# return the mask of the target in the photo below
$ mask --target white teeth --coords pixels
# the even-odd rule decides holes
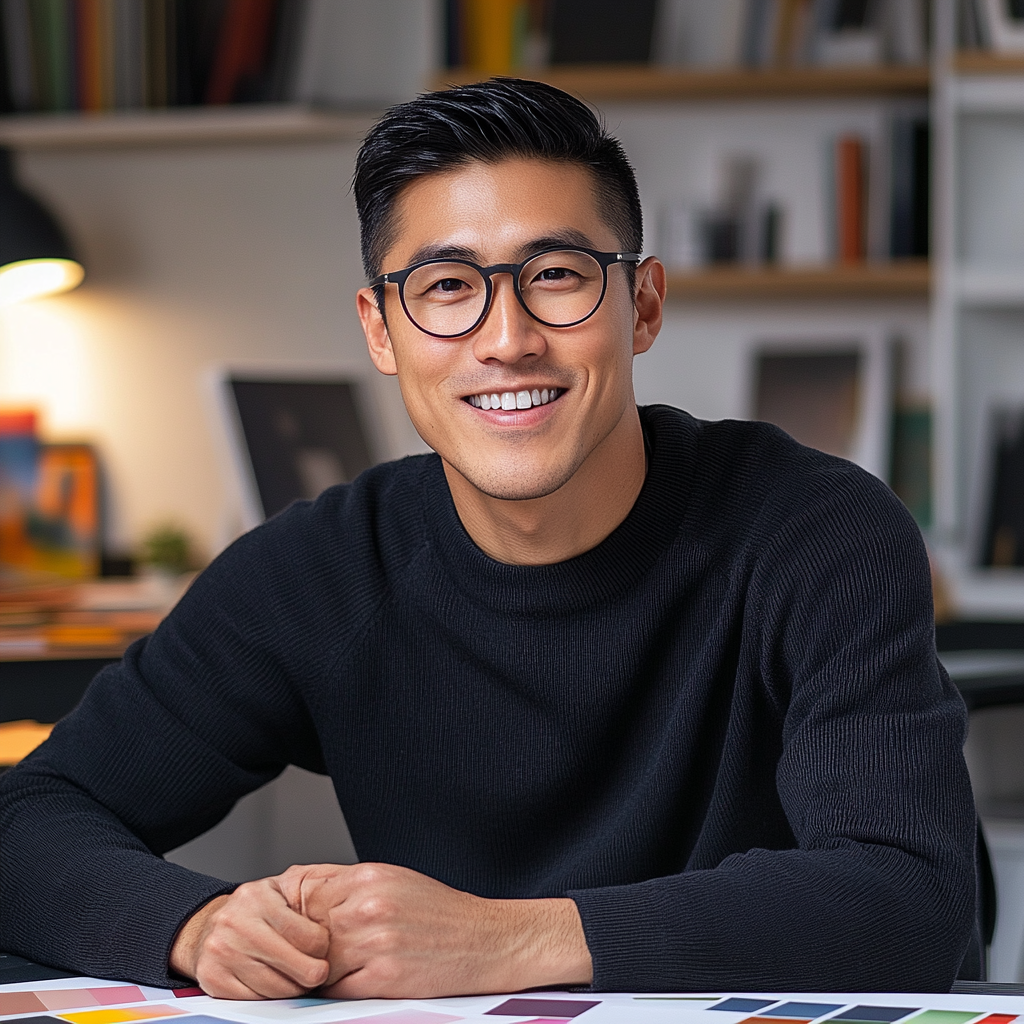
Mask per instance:
[[[469,396],[468,401],[472,406],[486,410],[498,410],[511,411],[528,409],[532,407],[543,405],[555,400],[562,393],[558,388],[544,389],[523,390],[518,392],[484,393]]]

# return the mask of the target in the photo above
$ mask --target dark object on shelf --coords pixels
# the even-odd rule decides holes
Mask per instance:
[[[996,567],[1024,567],[1024,409],[997,409],[992,412],[991,475],[987,520],[980,561],[982,565]]]
[[[233,378],[226,382],[235,408],[263,516],[270,517],[297,499],[312,499],[329,486],[350,481],[373,464],[367,438],[358,409],[354,384],[345,380],[260,380]]]
[[[780,258],[783,211],[779,205],[773,203],[766,206],[762,212],[762,228],[759,257],[764,264],[771,265],[778,263]]]
[[[551,11],[551,62],[555,64],[644,63],[649,62],[656,7],[656,0],[631,0],[630,4],[618,0],[553,0]]]
[[[926,530],[932,524],[932,497],[931,474],[932,450],[932,415],[930,406],[925,403],[898,403],[893,411],[890,478],[891,488],[910,511],[919,527]]]
[[[929,253],[930,136],[929,121],[923,117],[904,117],[894,120],[892,131],[892,161],[891,238],[890,251],[893,258],[927,257]]]
[[[712,211],[705,213],[699,220],[699,237],[702,262],[711,265],[717,265],[735,263],[739,258],[740,225],[737,217],[730,213]]]

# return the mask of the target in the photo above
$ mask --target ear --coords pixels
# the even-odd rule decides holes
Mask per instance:
[[[649,257],[637,267],[636,276],[637,283],[634,304],[635,313],[633,343],[633,354],[637,355],[647,351],[653,344],[661,328],[663,317],[663,309],[666,293],[666,273],[663,265],[656,257]]]
[[[377,369],[382,373],[388,375],[396,375],[398,371],[394,353],[386,324],[376,302],[376,295],[372,289],[363,287],[357,292],[356,301],[357,310],[367,342],[370,357]]]

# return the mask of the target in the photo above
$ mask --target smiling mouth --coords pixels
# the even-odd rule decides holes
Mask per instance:
[[[466,396],[464,400],[476,408],[487,410],[495,410],[512,411],[528,409],[537,406],[549,404],[565,393],[565,388],[545,388],[529,390],[482,393]]]

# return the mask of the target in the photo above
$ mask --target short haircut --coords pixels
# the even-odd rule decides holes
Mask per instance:
[[[390,108],[366,135],[357,157],[352,187],[360,222],[362,260],[368,279],[381,274],[383,257],[395,241],[395,205],[404,187],[422,176],[452,170],[472,160],[494,163],[511,158],[554,160],[582,166],[590,170],[599,209],[625,251],[642,252],[642,215],[634,171],[619,141],[609,134],[590,108],[568,93],[539,82],[509,78],[496,79],[429,93]],[[635,279],[635,266],[625,265],[631,286]],[[377,295],[378,306],[383,312],[383,285]]]

